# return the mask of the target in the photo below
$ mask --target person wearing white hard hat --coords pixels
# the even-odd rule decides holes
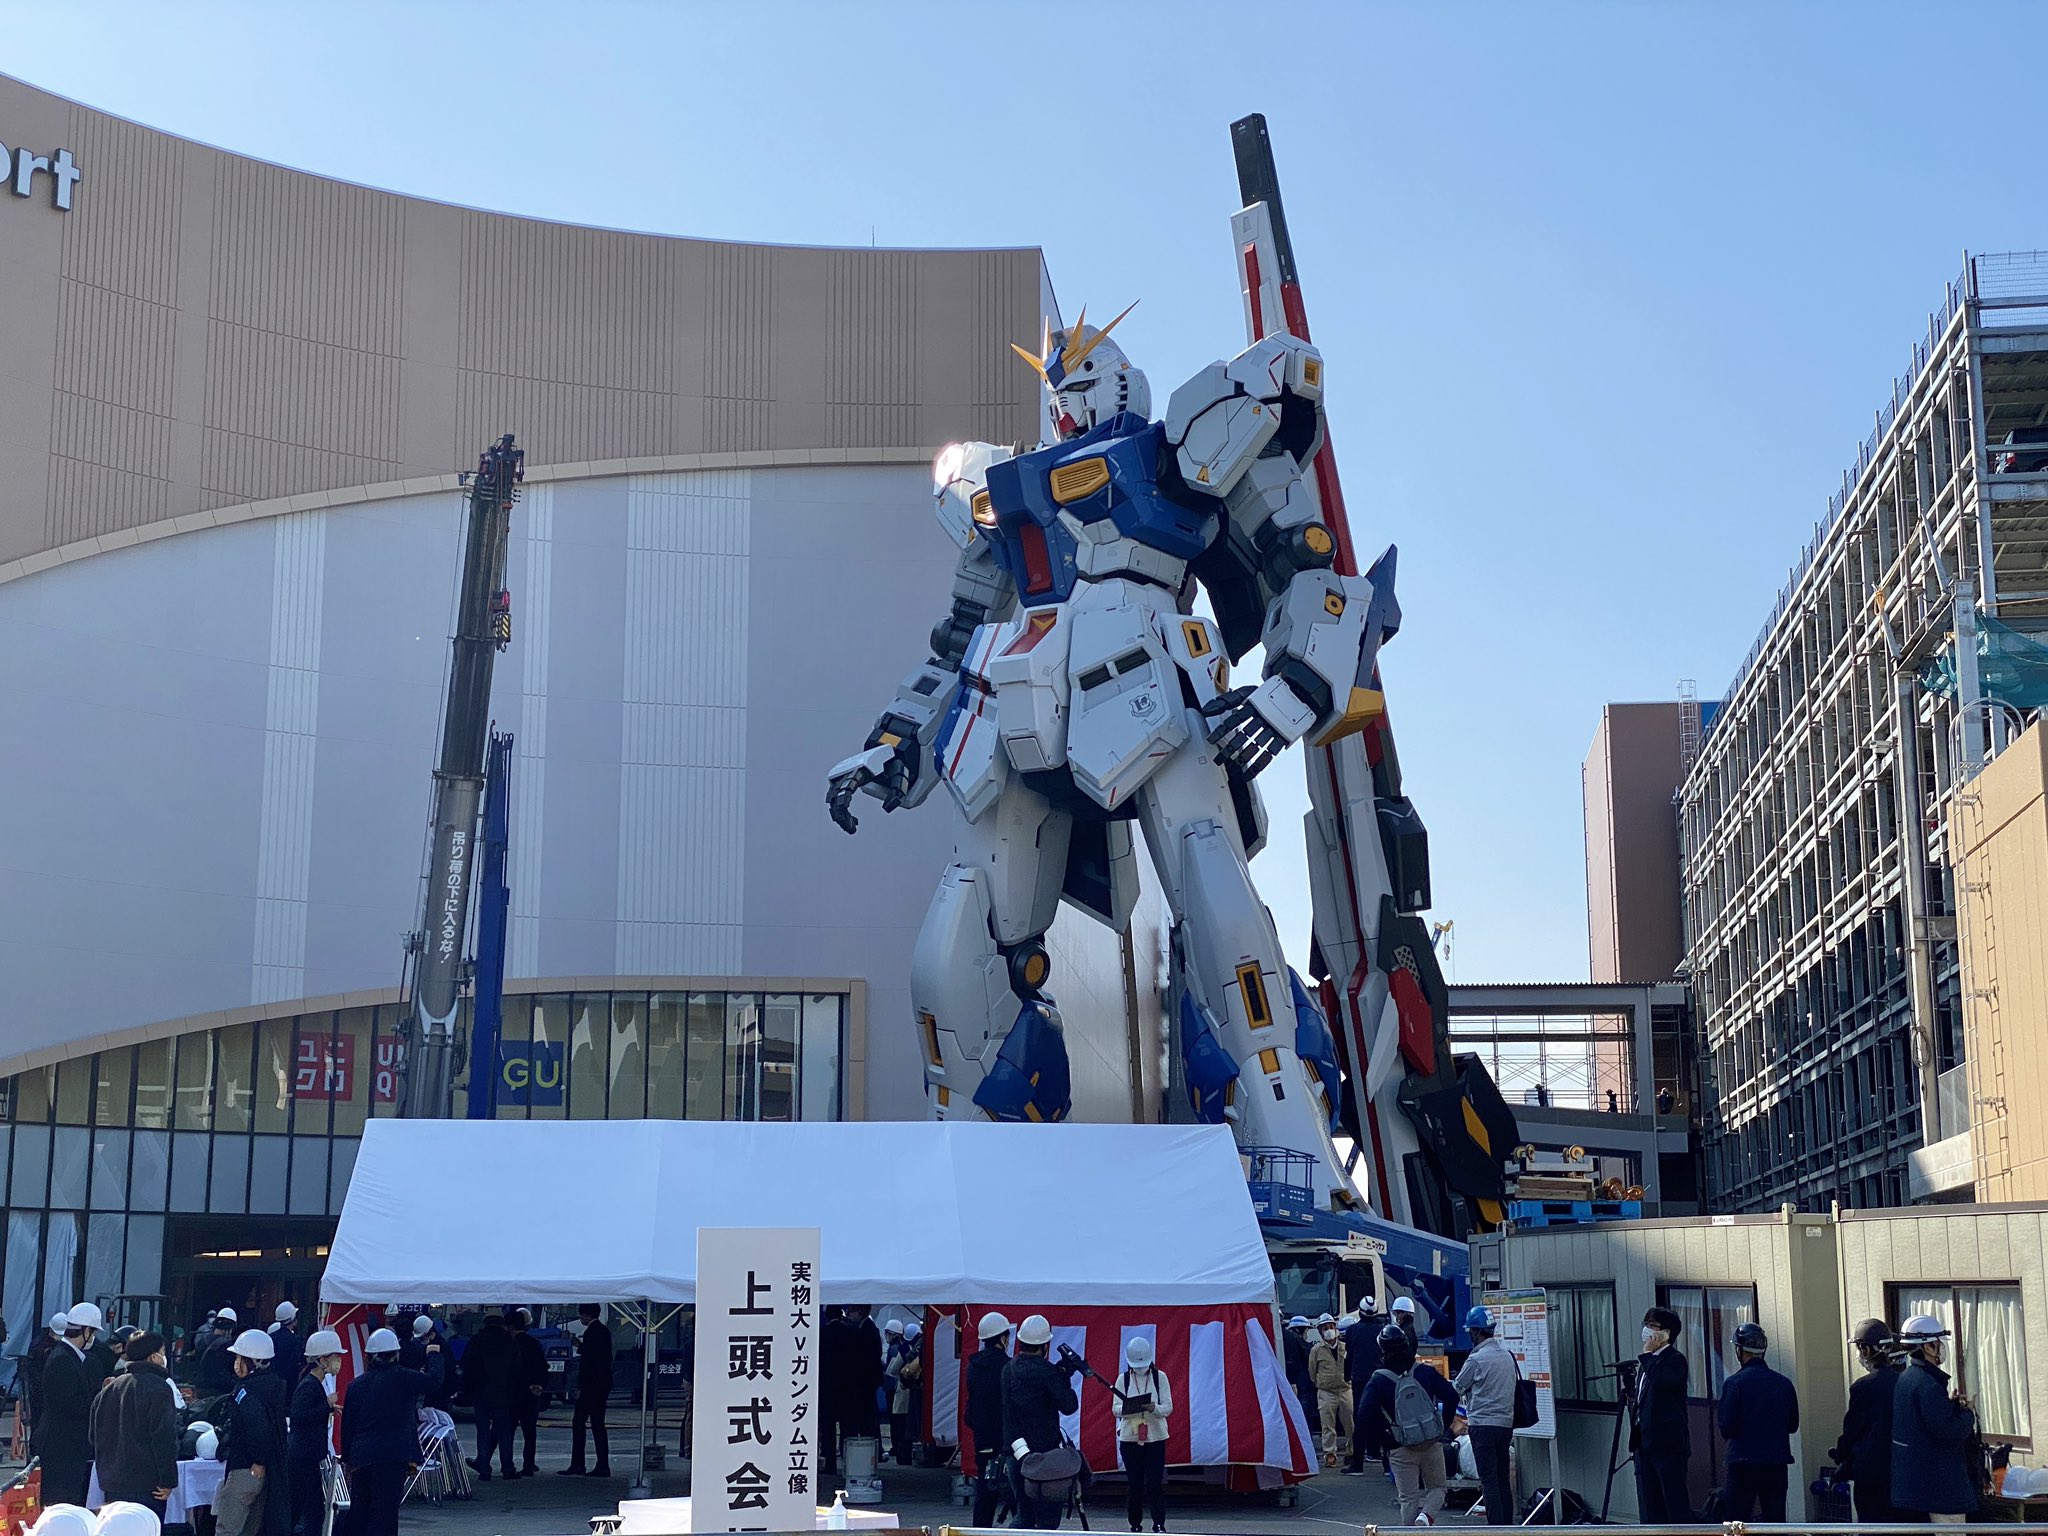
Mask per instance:
[[[1334,1316],[1326,1311],[1316,1321],[1317,1340],[1309,1354],[1309,1374],[1316,1390],[1318,1411],[1322,1425],[1322,1448],[1325,1467],[1335,1468],[1350,1461],[1354,1427],[1345,1348]]]
[[[104,1323],[98,1307],[91,1303],[78,1303],[65,1316],[65,1339],[52,1350],[44,1366],[36,1450],[42,1461],[42,1485],[46,1503],[85,1505],[89,1491],[91,1464],[91,1405],[103,1378],[96,1377],[88,1356]]]
[[[1302,1408],[1312,1443],[1320,1434],[1320,1422],[1317,1406],[1317,1395],[1309,1370],[1309,1358],[1313,1326],[1309,1318],[1300,1313],[1289,1318],[1282,1334],[1282,1343],[1285,1374]]]
[[[1152,1533],[1165,1531],[1165,1476],[1168,1430],[1173,1401],[1169,1380],[1155,1363],[1153,1338],[1139,1333],[1128,1340],[1125,1347],[1125,1367],[1119,1374],[1113,1389],[1117,1405],[1119,1453],[1127,1478],[1127,1514],[1131,1532],[1140,1532],[1143,1516],[1149,1511]]]
[[[276,1351],[270,1336],[258,1328],[244,1329],[227,1348],[237,1380],[222,1426],[221,1457],[227,1472],[214,1507],[219,1536],[287,1536],[291,1513],[286,1434],[289,1392],[271,1370]]]
[[[303,1337],[296,1329],[298,1310],[290,1300],[278,1302],[269,1331],[275,1350],[273,1371],[288,1388],[295,1385],[302,1372],[305,1358]]]
[[[1950,1374],[1943,1369],[1950,1331],[1940,1318],[1923,1314],[1909,1318],[1900,1331],[1900,1341],[1908,1350],[1907,1364],[1894,1386],[1891,1459],[1891,1502],[1899,1520],[1963,1523],[1980,1507],[1969,1466],[1968,1445],[1978,1421],[1968,1397],[1950,1387]]]
[[[287,1412],[287,1451],[293,1536],[321,1536],[325,1515],[325,1491],[321,1469],[331,1443],[330,1427],[334,1408],[336,1380],[345,1347],[335,1331],[323,1328],[310,1335],[305,1344],[305,1361],[300,1377],[292,1389]]]
[[[67,1313],[58,1310],[30,1344],[18,1368],[17,1381],[25,1425],[29,1433],[30,1454],[35,1454],[40,1405],[42,1374],[52,1349],[61,1346],[68,1324]]]
[[[238,1334],[238,1317],[233,1307],[222,1307],[214,1315],[199,1343],[200,1353],[197,1371],[197,1384],[201,1398],[210,1401],[234,1393],[237,1383],[232,1346]]]
[[[921,1326],[892,1320],[887,1324],[884,1366],[884,1392],[888,1395],[891,1438],[891,1456],[900,1465],[911,1464],[919,1380],[922,1372],[921,1350],[916,1342],[922,1332]]]
[[[396,1536],[399,1508],[409,1466],[418,1456],[418,1404],[439,1389],[444,1371],[444,1354],[438,1341],[428,1344],[425,1371],[408,1370],[399,1365],[400,1343],[390,1328],[379,1328],[367,1340],[368,1367],[351,1382],[342,1411],[341,1458],[352,1474],[353,1536]]]
[[[1079,1399],[1072,1378],[1086,1366],[1079,1356],[1068,1354],[1058,1364],[1048,1358],[1053,1335],[1048,1319],[1038,1313],[1027,1316],[1017,1329],[1017,1353],[1003,1375],[1004,1432],[1013,1458],[1020,1469],[1012,1484],[1024,1528],[1058,1529],[1065,1504],[1033,1496],[1020,1468],[1027,1456],[1051,1451],[1063,1445],[1060,1418],[1079,1411]]]
[[[1419,1348],[1420,1344],[1417,1309],[1414,1300],[1406,1295],[1393,1300],[1390,1311],[1390,1321],[1401,1327]]]
[[[94,1400],[91,1419],[96,1473],[105,1500],[146,1505],[160,1521],[175,1483],[183,1414],[170,1387],[164,1339],[153,1332],[137,1331],[124,1343],[125,1369],[109,1381]]]
[[[1004,1450],[1008,1439],[1003,1432],[1002,1378],[1009,1361],[1011,1322],[1003,1312],[991,1310],[983,1314],[977,1326],[979,1347],[966,1365],[966,1420],[974,1456],[974,1490],[973,1525],[983,1530],[992,1527],[1008,1491],[1009,1482]]]

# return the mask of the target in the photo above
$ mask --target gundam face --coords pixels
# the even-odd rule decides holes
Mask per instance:
[[[1109,336],[1082,320],[1020,353],[1050,393],[1056,440],[1018,453],[981,443],[949,446],[933,466],[939,518],[961,549],[952,613],[934,632],[934,654],[900,689],[860,752],[833,769],[827,802],[836,821],[852,831],[855,796],[876,796],[887,811],[917,803],[943,781],[962,814],[962,830],[912,957],[912,1002],[934,1110],[939,1116],[1056,1122],[1072,1110],[1066,1034],[1042,940],[1063,899],[1120,928],[1137,894],[1134,829],[1141,832],[1174,918],[1175,1012],[1194,1114],[1232,1125],[1243,1145],[1305,1155],[1326,1211],[1360,1203],[1330,1140],[1340,1094],[1326,1029],[1312,1023],[1246,863],[1265,833],[1253,776],[1294,740],[1355,729],[1388,601],[1370,577],[1338,577],[1304,472],[1321,440],[1322,360],[1306,342],[1274,335],[1176,389],[1163,422],[1150,420],[1147,380]],[[1263,641],[1267,676],[1258,686],[1229,687],[1229,658]],[[1239,605],[1216,624],[1193,614],[1197,582],[1236,594]]]

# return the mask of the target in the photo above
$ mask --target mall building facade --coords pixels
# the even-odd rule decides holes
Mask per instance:
[[[955,551],[931,515],[929,459],[951,439],[1036,440],[1038,381],[1008,351],[1055,311],[1038,250],[906,251],[773,247],[629,234],[490,214],[339,183],[181,141],[0,77],[0,142],[54,165],[0,203],[8,298],[0,307],[0,846],[0,1100],[7,1350],[26,1347],[36,1318],[80,1298],[162,1297],[166,1322],[188,1324],[209,1305],[311,1298],[365,1119],[393,1112],[403,936],[416,922],[464,507],[455,474],[508,430],[528,452],[508,560],[514,634],[495,671],[495,724],[513,734],[506,1023],[497,1113],[542,1117],[912,1118],[924,1115],[922,1060],[909,1020],[908,953],[955,828],[946,796],[843,836],[824,814],[825,771],[862,740],[947,605]],[[1158,1093],[1157,907],[1149,902],[1128,942],[1075,916],[1054,929],[1055,995],[1115,1049],[1075,1055],[1077,1117],[1125,1119]],[[436,1169],[452,1199],[495,1198],[488,1169]]]

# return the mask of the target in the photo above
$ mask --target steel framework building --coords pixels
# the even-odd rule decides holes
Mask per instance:
[[[1704,1045],[1708,1195],[1716,1210],[1888,1205],[1958,1193],[1968,1184],[1968,1160],[1940,1154],[1969,1130],[1956,925],[1957,895],[1941,829],[1958,782],[2009,739],[2015,720],[1920,688],[1917,667],[1983,612],[2024,629],[2048,627],[2048,454],[2003,451],[2040,440],[2048,415],[2048,253],[1969,256],[1799,560],[1687,775],[1679,795],[1686,948]]]

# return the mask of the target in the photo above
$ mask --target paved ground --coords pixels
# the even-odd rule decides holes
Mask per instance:
[[[634,1459],[626,1450],[636,1437],[622,1423],[613,1433],[615,1479],[609,1482],[552,1475],[568,1461],[569,1437],[565,1420],[543,1423],[539,1453],[542,1475],[508,1483],[498,1478],[478,1488],[475,1500],[435,1508],[409,1503],[401,1526],[407,1536],[446,1531],[451,1536],[584,1536],[591,1515],[610,1512],[627,1495]],[[1397,1519],[1391,1485],[1377,1470],[1361,1479],[1326,1473],[1300,1487],[1294,1507],[1282,1508],[1271,1497],[1235,1496],[1169,1487],[1169,1528],[1178,1532],[1217,1533],[1299,1532],[1303,1536],[1332,1527],[1356,1528]],[[937,1527],[965,1521],[968,1511],[950,1502],[951,1473],[941,1470],[886,1467],[884,1509],[899,1515],[905,1525]],[[688,1493],[688,1472],[676,1458],[677,1429],[669,1422],[658,1436],[669,1453],[668,1468],[650,1477],[656,1498]],[[1126,1530],[1120,1487],[1088,1505],[1089,1524],[1100,1533]],[[471,1426],[461,1426],[469,1442]]]

